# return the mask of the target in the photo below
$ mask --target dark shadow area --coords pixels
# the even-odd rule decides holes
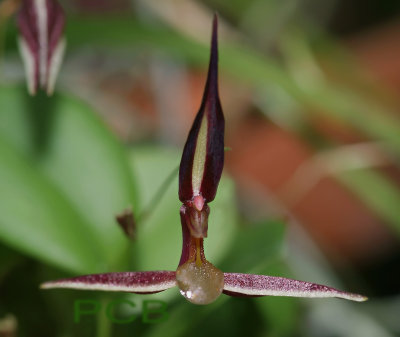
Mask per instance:
[[[334,34],[340,36],[357,33],[377,26],[389,21],[394,20],[400,16],[400,2],[397,0],[378,1],[374,0],[354,0],[352,1],[340,0],[337,5],[331,20],[327,28]]]
[[[398,296],[400,293],[400,287],[399,289],[400,279],[398,269],[400,262],[400,245],[393,250],[362,263],[357,263],[343,269],[339,268],[337,272],[345,282],[349,291],[362,293],[369,297],[382,297]]]
[[[32,149],[35,156],[40,157],[46,154],[52,135],[52,128],[54,124],[56,111],[57,111],[58,98],[57,93],[50,97],[43,91],[40,89],[36,96],[30,96],[27,94],[24,96],[26,108],[24,111],[27,115],[27,120],[29,121],[30,129],[30,135],[32,143]]]

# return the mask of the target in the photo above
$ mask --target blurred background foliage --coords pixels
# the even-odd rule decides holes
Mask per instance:
[[[400,48],[400,3],[396,0],[375,1],[257,0],[180,0],[78,0],[61,2],[67,14],[67,52],[54,97],[27,96],[22,65],[16,46],[16,0],[1,0],[0,5],[0,336],[182,336],[186,335],[275,336],[400,336],[400,274],[400,166]],[[363,304],[334,300],[302,300],[291,298],[222,298],[207,307],[197,307],[185,301],[175,289],[151,296],[102,294],[63,290],[41,292],[37,285],[46,280],[96,272],[132,270],[175,269],[179,260],[181,240],[176,170],[187,133],[199,106],[206,74],[211,18],[216,10],[220,19],[220,93],[227,123],[225,172],[216,200],[212,203],[206,256],[224,271],[279,275],[327,284],[370,296],[370,300]],[[98,299],[103,304],[122,297],[135,303],[139,313],[143,299],[167,300],[169,317],[165,322],[149,325],[138,320],[126,325],[112,324],[102,311],[97,317],[86,317],[79,323],[74,323],[73,304],[75,299]],[[128,242],[113,217],[130,206],[139,220],[136,241]],[[121,307],[118,314],[126,318],[132,308]]]

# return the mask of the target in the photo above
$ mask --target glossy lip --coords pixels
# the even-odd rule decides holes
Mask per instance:
[[[207,217],[197,217],[198,212],[209,212],[207,203],[214,199],[222,171],[224,158],[224,120],[218,94],[218,72],[217,65],[218,61],[217,42],[217,16],[214,17],[209,71],[202,103],[189,134],[182,156],[179,175],[179,197],[183,204],[180,210],[183,237],[181,258],[178,265],[178,273],[188,266],[184,273],[189,273],[188,279],[198,281],[196,278],[205,270],[212,268],[213,272],[205,278],[206,286],[203,292],[205,300],[193,301],[191,290],[181,289],[181,293],[190,301],[197,304],[207,304],[215,300],[222,293],[231,296],[283,296],[317,298],[335,297],[355,301],[364,301],[368,298],[361,295],[341,291],[324,285],[272,276],[235,273],[223,273],[206,260],[204,253],[203,241],[206,236]],[[59,288],[70,288],[75,289],[130,292],[143,294],[160,292],[178,285],[175,271],[144,271],[140,272],[126,272],[89,275],[43,283],[40,287],[44,289]],[[219,286],[223,274],[223,287],[215,291],[214,285]],[[212,289],[212,293],[209,297],[206,289]]]

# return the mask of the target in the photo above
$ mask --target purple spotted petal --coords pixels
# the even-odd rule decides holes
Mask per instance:
[[[39,87],[46,90],[49,95],[53,92],[55,82],[63,57],[65,46],[65,40],[62,36],[65,22],[63,10],[56,0],[22,0],[21,8],[18,14],[17,22],[20,34],[19,43],[20,51],[25,65],[28,88],[30,94],[34,95]]]
[[[211,44],[211,53],[207,80],[201,106],[197,114],[185,145],[180,165],[179,176],[179,197],[182,202],[189,201],[195,196],[200,195],[204,198],[206,203],[214,199],[221,175],[224,162],[224,119],[218,93],[218,56],[217,33],[217,18],[215,15],[213,23],[213,28]]]
[[[224,273],[224,293],[233,296],[283,296],[298,297],[321,298],[336,297],[356,301],[363,301],[367,300],[367,297],[360,295],[341,291],[327,286],[301,281],[278,277],[251,274],[231,273]]]
[[[145,272],[120,272],[88,275],[46,282],[40,285],[42,289],[63,288],[86,290],[113,291],[140,293],[157,293],[176,286],[175,271],[147,271]]]

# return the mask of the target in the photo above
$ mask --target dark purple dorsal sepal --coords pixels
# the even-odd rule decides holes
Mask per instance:
[[[202,195],[206,202],[210,202],[214,199],[221,175],[224,162],[224,118],[219,98],[218,89],[218,65],[217,16],[214,16],[211,44],[211,51],[208,74],[205,88],[201,105],[194,122],[185,145],[180,165],[179,178],[179,197],[182,202],[192,200],[195,195]],[[198,151],[202,143],[206,142],[206,150],[204,156],[200,156],[201,172],[199,187],[197,190],[193,184],[193,170],[196,150]],[[206,133],[201,134],[200,131],[204,118],[206,118]]]

